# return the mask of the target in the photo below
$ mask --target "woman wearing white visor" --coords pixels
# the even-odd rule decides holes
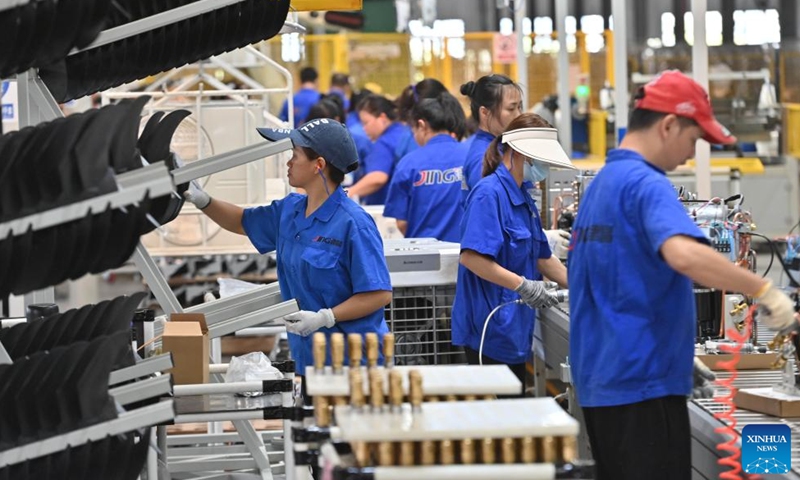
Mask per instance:
[[[545,165],[574,168],[557,140],[557,131],[536,114],[522,114],[510,123],[505,132],[491,143],[484,157],[482,179],[469,194],[461,227],[461,261],[452,316],[453,345],[464,346],[469,364],[507,364],[524,384],[525,362],[531,350],[536,308],[548,308],[558,303],[555,292],[546,290],[544,283],[536,280],[542,275],[567,288],[567,270],[552,253],[542,227],[539,211],[528,191]],[[484,332],[485,320],[496,306],[521,300],[495,312]]]

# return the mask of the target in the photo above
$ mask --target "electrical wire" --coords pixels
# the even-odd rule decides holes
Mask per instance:
[[[756,236],[765,239],[770,247],[772,252],[772,255],[780,257],[780,254],[777,250],[777,248],[773,240],[764,235],[756,233],[751,232],[750,235]],[[784,273],[788,276],[791,286],[796,287],[800,286],[798,284],[786,265],[782,260],[779,262],[783,269]]]
[[[507,302],[499,305],[493,309],[487,317],[485,321],[481,337],[479,348],[479,365],[483,365],[482,361],[483,357],[483,350],[486,332],[488,327],[489,321],[496,312],[502,308],[509,305],[518,304],[525,304],[521,298],[516,300]]]

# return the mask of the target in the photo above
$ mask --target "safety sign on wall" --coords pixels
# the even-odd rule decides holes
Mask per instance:
[[[495,63],[504,64],[514,64],[517,60],[517,54],[516,37],[512,35],[504,35],[500,33],[495,33],[493,40],[493,59]]]

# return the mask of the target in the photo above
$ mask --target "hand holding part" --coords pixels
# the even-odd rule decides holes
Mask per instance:
[[[199,209],[201,210],[207,207],[211,203],[211,198],[202,188],[196,180],[192,180],[187,191],[183,194],[185,199],[195,205]]]
[[[789,297],[773,285],[771,281],[766,284],[761,289],[755,296],[758,306],[758,320],[762,322],[771,329],[780,331],[796,325],[797,321],[794,316],[794,308],[793,303]]]
[[[309,311],[300,311],[283,316],[286,323],[287,332],[294,333],[303,336],[307,336],[323,327],[331,328],[335,323],[335,318],[331,309],[322,309],[317,312]]]
[[[569,245],[571,238],[571,234],[564,230],[544,230],[545,234],[548,240],[548,243],[552,253],[557,258],[566,258],[568,253]]]
[[[541,281],[533,281],[522,277],[522,282],[515,290],[520,296],[523,302],[532,308],[548,308],[556,305],[559,303],[557,295],[553,292],[549,291],[545,288],[545,283]]]
[[[716,379],[716,375],[700,360],[696,357],[694,357],[692,398],[711,398],[714,394],[714,389],[711,382]]]

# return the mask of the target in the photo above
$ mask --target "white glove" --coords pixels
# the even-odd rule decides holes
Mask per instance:
[[[557,258],[562,259],[567,258],[568,249],[571,237],[570,233],[564,230],[545,230],[544,232],[546,236],[553,255]]]
[[[307,336],[323,327],[331,328],[335,323],[335,318],[331,309],[322,309],[317,312],[303,310],[283,316],[286,323],[287,332],[294,333],[303,336]]]
[[[773,330],[781,331],[795,325],[797,322],[794,317],[794,307],[790,298],[784,293],[776,288],[771,281],[765,285],[755,297],[758,304],[758,320]]]
[[[185,199],[195,205],[199,209],[201,210],[207,207],[211,203],[211,198],[199,185],[195,179],[190,182],[189,188],[183,195]]]
[[[520,296],[523,302],[532,308],[548,308],[557,305],[559,302],[556,294],[545,289],[545,282],[529,280],[523,277],[521,284],[515,290]]]
[[[714,389],[710,381],[716,380],[716,375],[700,360],[694,356],[693,381],[692,398],[711,398],[714,394]]]

